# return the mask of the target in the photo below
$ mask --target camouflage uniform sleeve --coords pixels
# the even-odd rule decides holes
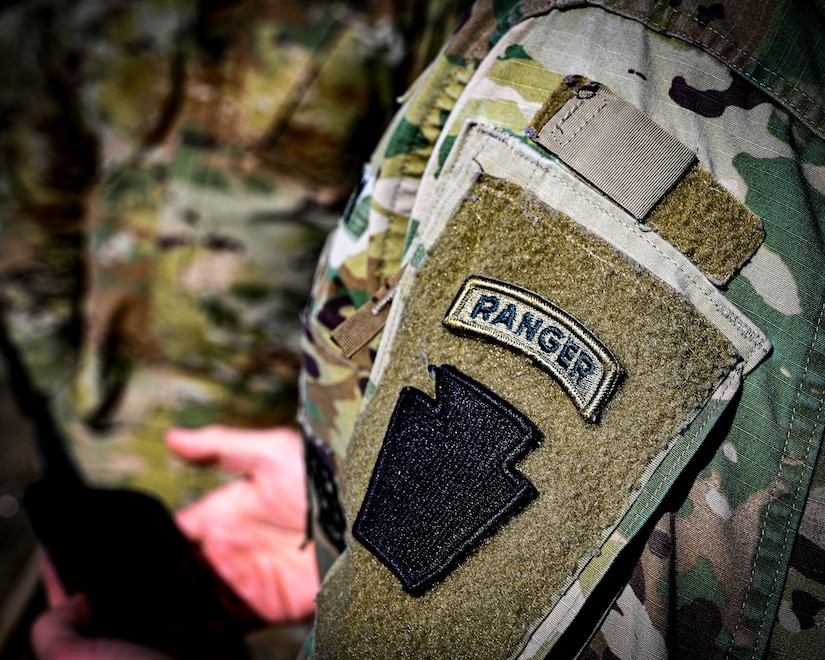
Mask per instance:
[[[381,652],[397,657],[822,657],[825,652],[821,441],[823,272],[821,266],[823,125],[818,10],[807,4],[755,13],[737,4],[639,2],[578,2],[574,11],[561,11],[555,2],[480,3],[412,93],[388,129],[319,265],[305,327],[302,422],[311,450],[319,537],[335,560],[322,587],[315,634],[306,654],[327,658]],[[745,334],[767,336],[773,348],[747,365],[741,386],[717,389],[707,400],[721,411],[715,418],[701,414],[675,435],[696,438],[695,453],[681,463],[671,454],[645,471],[639,483],[627,482],[629,515],[614,525],[594,522],[606,536],[561,562],[552,547],[570,549],[609,505],[593,504],[626,452],[606,463],[596,429],[564,473],[564,449],[579,442],[551,387],[522,396],[517,383],[527,367],[504,357],[511,346],[462,348],[446,327],[445,311],[460,298],[456,277],[510,272],[524,290],[536,286],[566,250],[536,247],[532,225],[520,228],[521,241],[505,234],[484,235],[477,225],[505,220],[478,210],[475,225],[457,210],[437,237],[436,219],[462,184],[468,188],[457,209],[494,198],[457,166],[517,182],[523,159],[535,164],[525,183],[561,166],[525,134],[573,73],[603,84],[689,147],[720,189],[764,231],[764,243],[740,258],[727,284],[707,273],[695,279]],[[398,419],[428,419],[421,410],[437,409],[442,393],[424,374],[440,355],[510,402],[536,423],[554,409],[543,444],[518,465],[537,487],[537,499],[423,593],[410,590],[401,556],[423,563],[428,545],[410,530],[416,502],[463,482],[456,474],[445,482],[438,466],[420,491],[408,480],[420,478],[421,460],[399,449]],[[347,358],[331,333],[361,308],[380,305],[388,296],[373,296],[406,263],[385,328],[365,349]],[[522,337],[538,328],[518,304],[492,313],[492,295],[465,312]],[[729,216],[713,230],[710,204],[701,210],[691,238],[711,237],[712,253],[735,241]],[[650,220],[640,231],[657,233],[698,269],[705,268],[698,251]],[[599,423],[616,426],[621,397],[631,396],[640,381],[633,365]],[[509,255],[502,266],[493,254],[472,262],[487,270],[452,273],[485,245]],[[675,398],[661,389],[637,427],[636,433]],[[374,542],[385,524],[414,549],[391,548]],[[557,268],[577,282],[587,279],[577,259]],[[451,507],[431,516],[452,524],[471,515]],[[387,465],[410,467],[409,479],[389,479]],[[570,140],[596,122],[594,113],[563,138]],[[642,518],[637,503],[655,495],[661,499]],[[588,271],[609,256],[589,249]],[[616,349],[617,360],[628,366],[636,350]],[[500,200],[513,193],[502,183],[491,187]],[[414,495],[395,499],[385,481]],[[521,192],[518,209],[533,208],[530,195]],[[661,465],[670,473],[666,484],[655,476]],[[493,135],[482,146],[466,136]],[[556,518],[541,517],[554,507],[563,507]],[[619,482],[607,490],[623,499]],[[564,282],[550,289],[563,298]],[[668,368],[686,381],[675,361]],[[579,316],[599,319],[581,306]],[[566,187],[588,194],[560,176]],[[414,427],[404,438],[418,442]],[[545,476],[565,473],[555,484]]]

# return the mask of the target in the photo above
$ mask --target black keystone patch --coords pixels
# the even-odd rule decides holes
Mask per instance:
[[[531,421],[511,405],[478,383],[449,365],[431,368],[436,378],[436,400],[411,386],[402,389],[391,418],[362,507],[353,526],[353,535],[396,575],[407,592],[417,597],[441,581],[486,540],[539,494],[534,486],[513,465],[541,442],[541,434]]]

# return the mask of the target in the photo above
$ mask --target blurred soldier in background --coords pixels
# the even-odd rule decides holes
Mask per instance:
[[[301,451],[296,436],[284,441],[259,429],[294,423],[299,369],[299,318],[322,244],[402,93],[433,57],[469,4],[418,0],[333,1],[323,0],[142,0],[137,2],[39,0],[6,4],[0,12],[0,318],[37,387],[48,396],[53,416],[91,485],[148,488],[177,510],[227,479],[221,469],[247,468],[272,446]],[[201,520],[202,506],[179,519],[185,530],[262,618],[300,619],[310,613],[318,577],[301,581],[308,596],[297,609],[255,595],[273,591],[273,579],[247,570],[251,555],[289,549],[304,566],[314,565],[312,544],[306,542],[304,497],[289,529],[262,539],[242,524],[224,530]],[[210,449],[172,447],[210,470],[178,460],[163,443],[168,432],[189,440],[183,428],[237,428],[220,456]],[[248,505],[239,516],[247,524],[272,501],[245,497],[242,479],[233,491]],[[278,492],[302,493],[303,472],[266,482]],[[56,580],[46,580],[53,599],[62,599]]]
[[[92,483],[148,487],[176,507],[215,485],[214,477],[172,461],[162,441],[167,428],[216,424],[258,428],[293,421],[296,402],[298,319],[319,250],[397,98],[429,60],[461,16],[455,3],[378,0],[369,3],[277,0],[148,0],[139,2],[38,0],[8,6],[0,15],[0,108],[0,294],[5,322],[38,386],[50,396],[53,411]]]

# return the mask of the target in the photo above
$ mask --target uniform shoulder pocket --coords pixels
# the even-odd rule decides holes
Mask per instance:
[[[623,207],[524,140],[502,130],[468,122],[457,139],[442,172],[391,311],[347,457],[345,510],[356,535],[320,597],[316,644],[355,651],[363,641],[401,656],[413,638],[421,656],[489,656],[491,648],[530,655],[560,633],[623,549],[655,511],[737,391],[742,379],[771,349],[766,336],[722,295],[695,263]]]

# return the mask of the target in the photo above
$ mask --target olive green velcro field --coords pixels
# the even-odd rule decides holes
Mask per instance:
[[[764,240],[764,229],[760,219],[723,188],[708,171],[697,164],[694,153],[633,105],[616,95],[603,85],[579,76],[568,76],[550,96],[536,115],[526,132],[535,142],[561,160],[592,185],[598,188],[649,228],[656,231],[685,255],[717,286],[726,285],[755,252]]]
[[[347,454],[345,506],[348,521],[357,520],[389,425],[403,393],[413,388],[432,400],[437,396],[429,365],[445,365],[481,385],[532,422],[543,439],[514,466],[538,491],[533,500],[496,530],[422,594],[410,595],[385,562],[349,535],[347,550],[328,575],[319,599],[315,647],[324,657],[439,658],[506,658],[523,640],[530,624],[547,612],[588,557],[593,557],[629,506],[646,470],[695,416],[739,359],[730,342],[682,296],[635,262],[517,184],[480,173],[432,245],[419,270],[408,274],[404,297],[395,299],[399,321],[380,382],[359,420]],[[585,380],[592,374],[615,374],[620,367],[622,376],[600,399],[598,419],[581,414],[589,399]],[[449,483],[409,484],[409,509],[395,515],[416,517],[416,492],[450,501]],[[462,516],[461,506],[438,512],[446,525]],[[470,332],[448,327],[450,318],[478,326]],[[591,347],[590,364],[580,356],[583,337]],[[408,541],[431,553],[426,540],[412,536]],[[415,529],[414,522],[405,517],[398,528]],[[577,346],[562,356],[568,338]],[[558,329],[540,339],[543,327]],[[463,449],[472,456],[474,443]]]
[[[679,183],[653,210],[647,219],[646,226],[655,231],[680,251],[717,286],[724,286],[736,275],[764,241],[765,233],[761,220],[723,188],[708,171],[698,165],[693,167]]]

